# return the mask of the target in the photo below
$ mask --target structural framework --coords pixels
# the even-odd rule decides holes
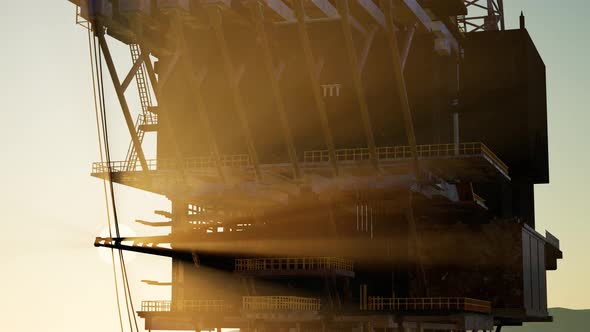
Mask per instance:
[[[170,211],[154,211],[168,222],[137,221],[148,227],[163,227],[162,236],[129,238],[96,238],[95,246],[171,257],[171,300],[143,301],[138,313],[148,330],[191,330],[235,328],[248,331],[489,331],[526,322],[548,321],[546,271],[555,270],[562,255],[557,237],[535,231],[534,185],[549,182],[545,66],[521,19],[520,29],[505,30],[502,0],[152,0],[74,0],[78,23],[88,28],[100,50],[96,58],[110,74],[132,140],[125,160],[94,163],[92,176],[167,197],[171,203]],[[114,40],[130,46],[133,64],[129,72],[119,76],[108,43]],[[157,159],[147,160],[144,151],[144,135],[157,134]],[[142,105],[130,106],[125,93],[135,79]]]

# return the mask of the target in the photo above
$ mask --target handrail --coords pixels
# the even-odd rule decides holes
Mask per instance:
[[[163,300],[159,301],[142,301],[141,304],[141,311],[146,312],[170,312],[171,310],[171,306],[172,302],[168,300]]]
[[[101,173],[115,172],[137,171],[137,172],[141,171],[139,165],[133,165],[128,161],[113,161],[109,163],[105,162],[96,162],[92,164],[92,174]],[[211,168],[216,167],[216,159],[212,156],[208,156],[204,157],[200,157],[187,159],[184,160],[184,169],[188,169]],[[249,155],[227,155],[225,156],[221,156],[221,163],[223,167],[247,167],[251,165]],[[157,159],[146,160],[149,171],[164,170],[176,170],[177,160]]]
[[[262,258],[240,259],[235,259],[235,271],[240,272],[269,271],[275,272],[320,270],[336,270],[353,271],[354,267],[353,261],[348,259],[333,257],[286,257],[284,258]]]
[[[485,313],[491,313],[491,302],[469,298],[444,297],[432,298],[397,298],[375,297],[368,297],[368,310],[373,311],[416,311],[439,310],[454,310],[474,312]]]
[[[248,311],[301,311],[316,312],[320,310],[320,299],[291,296],[245,296],[243,299],[243,310]],[[226,312],[234,310],[233,306],[227,304],[222,300],[186,300],[178,303],[182,305],[177,306],[171,300],[162,300],[156,301],[153,300],[149,301],[141,301],[141,312],[190,312],[211,313]]]
[[[317,312],[321,309],[320,300],[321,299],[291,296],[245,296],[243,299],[243,310],[248,311],[298,311]]]
[[[475,156],[482,155],[498,166],[504,173],[508,174],[508,167],[484,144],[480,142],[469,142],[471,143],[449,144],[438,144],[418,145],[417,150],[418,158],[422,159],[442,157],[456,157]],[[413,158],[412,152],[410,146],[392,146],[388,147],[378,147],[377,152],[378,160],[382,161],[401,160],[408,160]],[[346,161],[359,161],[370,160],[369,148],[336,149],[336,157],[339,162]],[[304,151],[304,163],[325,163],[329,161],[329,154],[328,150],[317,150],[313,151]]]
[[[462,143],[458,145],[452,144],[433,144],[416,146],[419,159],[482,156],[487,159],[504,173],[508,175],[508,166],[504,163],[483,143]],[[412,152],[410,146],[377,147],[378,161],[393,161],[408,160],[412,158]],[[110,163],[92,163],[92,173],[108,173],[110,168],[110,172],[141,171],[137,165],[130,165],[128,161],[114,161]],[[370,154],[368,148],[353,148],[335,150],[336,157],[339,162],[352,161],[370,161]],[[184,170],[218,167],[213,156],[203,156],[184,160]],[[249,155],[245,154],[220,156],[222,167],[252,167]],[[330,158],[328,150],[304,151],[304,164],[328,163]],[[149,171],[162,170],[176,170],[176,160],[157,159],[159,160],[146,160]]]
[[[159,301],[142,301],[141,306],[141,311],[148,312],[170,312],[174,311],[187,312],[228,312],[234,309],[231,305],[226,304],[224,300],[186,300],[181,302],[179,306],[174,306],[171,300],[161,300]]]
[[[81,9],[80,5],[76,4],[76,25],[79,25],[90,31],[92,30],[92,26],[90,21],[82,16]]]

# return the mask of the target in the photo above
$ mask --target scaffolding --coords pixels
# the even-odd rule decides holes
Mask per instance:
[[[465,4],[470,15],[463,15],[458,17],[459,28],[465,33],[469,33],[483,31],[492,31],[505,30],[505,26],[504,7],[503,0],[466,0]]]

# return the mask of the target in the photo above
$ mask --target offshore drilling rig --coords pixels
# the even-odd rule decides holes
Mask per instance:
[[[94,246],[171,257],[171,300],[143,301],[138,312],[148,330],[210,330],[236,327],[243,331],[490,331],[527,322],[551,321],[547,309],[546,271],[555,270],[562,255],[556,236],[535,232],[534,185],[549,182],[545,66],[526,29],[523,15],[518,30],[505,30],[503,0],[69,0],[76,5],[78,22],[88,28],[94,40],[96,58],[109,72],[132,140],[125,160],[94,163],[92,176],[167,197],[172,209],[154,212],[169,219],[165,222],[139,221],[147,227],[165,227],[162,236],[127,238],[97,238]],[[114,40],[130,46],[133,64],[129,72],[119,76],[108,43]],[[144,135],[157,133],[157,159],[146,160]],[[125,92],[135,79],[142,105],[129,105]]]

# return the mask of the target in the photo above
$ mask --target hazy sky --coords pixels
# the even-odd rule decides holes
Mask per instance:
[[[101,182],[89,176],[91,163],[99,159],[92,102],[86,31],[74,25],[74,6],[65,0],[2,1],[0,5],[0,106],[2,117],[0,124],[0,150],[2,157],[0,176],[0,222],[2,226],[0,251],[0,331],[88,332],[117,331],[112,272],[92,246],[93,239],[106,225]],[[565,259],[559,263],[559,271],[549,273],[549,305],[576,308],[590,308],[590,265],[588,260],[590,225],[587,219],[590,160],[588,96],[590,87],[590,50],[586,19],[590,6],[585,0],[505,0],[508,26],[515,28],[521,8],[527,16],[527,25],[547,66],[548,78],[550,153],[552,184],[536,187],[538,231],[549,230],[561,239]],[[169,262],[161,258],[138,256],[128,266],[136,305],[143,299],[167,299],[169,289],[144,286],[138,282],[142,279],[169,280]],[[168,208],[165,200],[131,190],[118,190],[122,221],[130,226],[134,232],[143,234],[149,230],[131,224],[135,218],[153,219],[153,208]],[[127,47],[113,47],[118,58],[129,59]],[[119,114],[113,92],[109,92],[111,113]],[[128,140],[122,135],[120,139],[114,137],[125,148]]]

